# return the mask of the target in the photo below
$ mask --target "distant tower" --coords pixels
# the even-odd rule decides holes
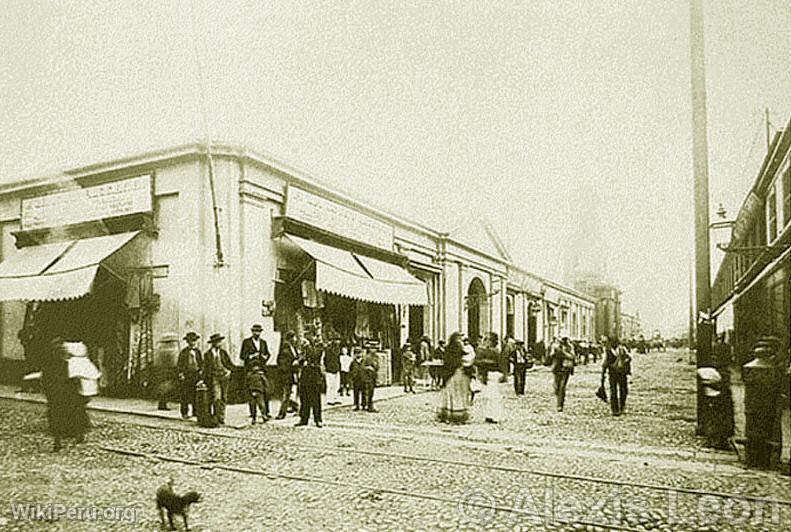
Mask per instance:
[[[564,253],[564,281],[568,286],[573,286],[590,281],[603,282],[607,277],[607,249],[602,225],[603,209],[603,203],[600,193],[589,185],[580,188],[575,204],[577,208],[573,216],[575,223],[571,238],[567,241]]]

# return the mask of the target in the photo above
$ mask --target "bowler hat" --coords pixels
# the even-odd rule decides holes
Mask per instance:
[[[251,331],[255,332],[259,332],[263,331],[263,328],[261,324],[255,323],[257,324],[252,325],[251,330]]]
[[[188,331],[190,332],[187,332],[183,339],[186,341],[192,341],[197,340],[201,337],[198,334],[192,331]]]
[[[211,335],[209,339],[209,343],[213,343],[217,342],[222,341],[225,337],[218,333],[215,333]]]

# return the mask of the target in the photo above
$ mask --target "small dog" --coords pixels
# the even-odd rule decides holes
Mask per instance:
[[[173,489],[173,480],[171,479],[168,483],[161,486],[156,493],[156,503],[162,525],[165,525],[164,513],[166,510],[171,531],[176,529],[173,520],[173,515],[182,515],[184,522],[185,530],[189,530],[188,519],[188,513],[190,505],[201,501],[201,495],[195,491],[191,491],[182,496],[176,495]]]

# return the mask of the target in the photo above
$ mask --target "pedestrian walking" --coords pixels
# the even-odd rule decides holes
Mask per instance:
[[[60,337],[56,337],[51,340],[49,353],[42,357],[42,386],[47,402],[47,414],[49,429],[54,441],[53,450],[57,453],[62,447],[62,440],[66,438],[74,438],[77,443],[82,443],[89,426],[89,421],[86,410],[86,402],[79,394],[80,386],[77,378],[69,378],[69,359],[71,355]]]
[[[511,351],[510,360],[513,368],[514,380],[514,390],[516,395],[524,395],[526,383],[526,370],[533,366],[533,361],[524,345],[524,341],[516,341],[515,348]]]
[[[444,383],[442,375],[442,366],[444,365],[445,349],[445,344],[444,340],[440,340],[432,355],[431,365],[429,371],[432,382],[432,389],[439,390]]]
[[[500,369],[504,377],[510,373],[511,360],[511,356],[516,348],[516,340],[512,336],[508,335],[504,339],[500,356],[501,363]]]
[[[409,343],[407,343],[403,346],[401,355],[402,361],[402,376],[404,391],[404,393],[415,393],[414,389],[414,385],[417,357],[413,351]]]
[[[366,399],[366,410],[373,413],[378,412],[374,407],[374,394],[378,376],[379,366],[379,357],[374,346],[369,346],[363,362],[364,376],[363,386]]]
[[[334,338],[330,343],[326,350],[324,357],[324,365],[326,373],[326,401],[327,405],[336,405],[341,404],[339,396],[341,386],[340,379],[341,366],[340,362],[341,350],[341,343],[339,338]]]
[[[535,345],[534,351],[535,353],[535,357],[539,364],[547,365],[546,362],[547,355],[545,342],[543,340],[539,340]]]
[[[353,358],[350,352],[348,345],[344,343],[341,347],[341,353],[339,358],[340,366],[340,390],[339,394],[348,396],[351,389],[351,384],[350,371]]]
[[[604,342],[607,347],[605,349],[601,376],[602,384],[604,383],[605,375],[609,372],[610,403],[613,416],[620,416],[624,413],[628,388],[628,377],[631,373],[631,358],[625,346],[614,338]]]
[[[471,405],[471,379],[473,372],[474,356],[465,366],[464,355],[464,347],[462,343],[461,333],[455,332],[449,337],[445,351],[443,371],[443,385],[440,395],[440,402],[437,416],[440,421],[447,423],[465,423],[469,418],[469,409]]]
[[[261,415],[264,422],[270,419],[269,410],[269,396],[268,391],[269,385],[265,372],[266,364],[270,357],[270,354],[267,343],[261,336],[263,329],[261,324],[254,324],[251,328],[251,336],[242,341],[239,357],[245,369],[245,385],[247,390],[249,414],[253,424],[255,424],[257,409],[261,411]]]
[[[367,398],[365,394],[365,380],[364,357],[362,349],[358,347],[354,347],[353,361],[350,365],[350,378],[352,382],[354,402],[354,410],[367,409]]]
[[[177,363],[177,368],[179,376],[180,392],[180,408],[181,416],[185,419],[196,416],[195,401],[195,388],[200,378],[200,372],[202,365],[202,354],[197,346],[197,342],[200,337],[197,333],[190,331],[183,338],[187,343],[186,347],[180,351]]]
[[[292,392],[295,382],[296,363],[300,356],[297,347],[297,339],[295,331],[287,331],[284,336],[279,348],[277,359],[277,373],[278,397],[281,403],[277,419],[284,419],[292,405]]]
[[[484,402],[484,414],[486,423],[499,423],[504,418],[504,413],[501,390],[499,385],[503,376],[501,369],[501,353],[498,347],[499,339],[497,333],[490,333],[482,342],[476,356],[476,363],[484,384],[482,395]]]
[[[322,427],[322,415],[321,394],[326,391],[326,382],[321,362],[323,349],[318,338],[312,343],[308,344],[298,362],[300,369],[300,375],[298,387],[300,406],[300,420],[296,426],[306,426],[312,413],[315,425],[320,428]]]
[[[565,404],[566,390],[569,377],[573,374],[575,365],[575,357],[570,342],[564,337],[561,342],[557,343],[550,354],[550,361],[554,378],[554,391],[556,398],[557,412],[563,412]]]
[[[178,338],[176,334],[170,333],[164,333],[160,338],[157,349],[154,354],[152,378],[156,395],[158,402],[158,410],[165,411],[169,411],[168,401],[176,390],[178,382],[178,376],[177,361],[179,352],[178,349]]]
[[[218,333],[213,333],[209,339],[210,347],[203,355],[202,379],[208,388],[211,415],[219,426],[224,424],[228,387],[232,370],[234,366],[226,350],[222,348],[222,342],[226,338]]]
[[[427,379],[426,375],[428,372],[428,365],[426,363],[430,361],[432,357],[432,351],[433,351],[430,338],[424,334],[420,341],[416,352],[415,378],[424,381]]]

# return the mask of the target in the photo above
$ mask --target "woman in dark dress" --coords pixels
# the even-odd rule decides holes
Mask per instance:
[[[451,334],[445,353],[445,364],[443,368],[445,383],[440,394],[440,403],[437,415],[439,420],[448,423],[465,423],[469,418],[469,410],[471,406],[471,393],[470,386],[472,371],[472,364],[465,365],[463,359],[464,355],[460,332]]]
[[[89,422],[85,406],[86,402],[79,392],[79,379],[70,379],[68,372],[68,361],[69,355],[64,348],[62,339],[54,338],[50,345],[50,349],[46,356],[42,357],[42,386],[47,402],[47,414],[50,432],[54,439],[53,451],[59,451],[62,447],[62,439],[72,437],[80,444],[83,440],[89,426]]]

